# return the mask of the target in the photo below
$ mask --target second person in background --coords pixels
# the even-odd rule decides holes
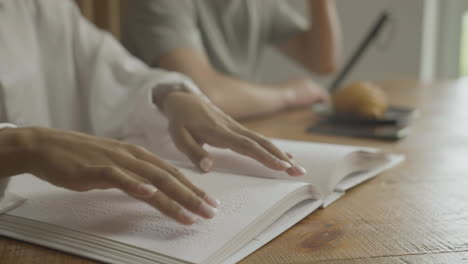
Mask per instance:
[[[336,71],[341,52],[340,28],[334,0],[308,0],[309,20],[291,7],[289,1],[273,0],[141,0],[137,1],[127,1],[123,18],[122,36],[124,44],[130,51],[150,65],[184,73],[190,77],[211,100],[227,113],[236,118],[242,118],[273,113],[287,108],[307,105],[320,101],[326,100],[329,94],[309,78],[294,79],[277,85],[264,85],[255,82],[261,56],[268,46],[273,46],[309,71],[320,74],[329,74]]]

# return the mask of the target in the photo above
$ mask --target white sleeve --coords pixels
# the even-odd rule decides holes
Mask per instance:
[[[15,128],[16,126],[12,124],[8,123],[0,123],[0,129],[7,128]]]
[[[165,141],[168,137],[166,118],[157,108],[152,101],[152,91],[157,88],[159,84],[174,83],[181,83],[189,90],[195,93],[201,94],[197,87],[186,77],[180,74],[150,68],[127,52],[111,35],[100,30],[83,18],[74,4],[69,4],[70,8],[74,49],[75,68],[77,72],[79,88],[87,89],[88,97],[86,101],[92,126],[92,134],[121,139],[138,136],[143,136],[151,140]]]

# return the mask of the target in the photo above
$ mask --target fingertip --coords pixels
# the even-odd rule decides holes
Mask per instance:
[[[307,173],[306,169],[297,163],[293,160],[291,160],[291,163],[292,167],[286,171],[292,176],[303,176]]]
[[[179,211],[177,218],[175,219],[180,223],[188,226],[193,225],[196,221],[197,220],[196,216],[191,213],[187,210],[183,208]]]
[[[293,167],[287,170],[286,169],[286,173],[290,176],[295,177],[301,176],[295,167]]]
[[[277,167],[281,170],[286,170],[291,168],[292,166],[291,164],[283,160],[277,159],[275,162],[276,167]]]
[[[154,186],[151,184],[140,184],[137,189],[137,192],[139,196],[146,197],[150,197],[155,194],[154,193],[158,191],[158,189]]]
[[[301,176],[306,174],[307,172],[307,170],[301,166],[298,166],[297,168],[301,175]]]
[[[207,203],[215,208],[218,208],[219,207],[221,203],[220,200],[217,199],[208,194],[205,194],[204,198],[203,198]]]
[[[213,159],[208,157],[204,157],[199,163],[199,165],[200,169],[204,172],[210,172],[213,167],[214,163]]]
[[[210,219],[214,217],[218,212],[218,210],[214,207],[213,207],[208,204],[204,202],[202,202],[200,206],[199,211],[202,217],[207,218],[205,219]]]

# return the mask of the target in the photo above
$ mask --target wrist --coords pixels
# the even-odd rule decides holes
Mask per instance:
[[[177,91],[174,91],[166,95],[164,102],[162,104],[162,111],[170,118],[172,111],[173,113],[175,108],[176,110],[181,107],[186,107],[186,105],[189,101],[187,100],[191,100],[190,96],[197,96],[190,93]]]
[[[155,87],[152,94],[153,103],[156,105],[161,112],[165,113],[165,107],[167,100],[169,96],[175,93],[190,93],[189,91],[183,84],[179,83],[169,83],[165,84],[160,84]]]
[[[276,89],[274,89],[276,95],[281,105],[281,110],[288,109],[293,103],[296,97],[296,93],[294,89],[286,82],[287,83],[283,83],[276,86]]]
[[[330,12],[331,8],[335,8],[334,1],[332,0],[311,0],[309,5],[310,9],[311,19],[316,19],[325,16]]]
[[[295,90],[293,89],[285,89],[283,93],[284,108],[286,109],[292,106],[297,99],[297,94]]]
[[[2,166],[0,173],[0,178],[25,173],[30,173],[32,170],[32,164],[34,153],[34,134],[31,128],[16,128],[10,127],[6,128],[0,129],[0,150],[0,159]]]

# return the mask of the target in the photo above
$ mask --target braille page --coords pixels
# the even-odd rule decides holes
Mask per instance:
[[[97,190],[84,193],[77,193],[53,186],[30,175],[17,176],[13,178],[9,190],[28,199],[24,205],[8,213],[8,214],[48,223],[87,233],[156,252],[179,259],[195,263],[200,263],[219,250],[251,223],[272,207],[289,193],[305,185],[304,183],[237,176],[219,173],[212,173],[204,175],[188,170],[182,170],[186,175],[198,185],[221,200],[221,205],[217,216],[211,220],[199,220],[195,225],[188,227],[180,225],[164,216],[146,204],[129,197],[117,190],[101,191]]]
[[[338,169],[345,163],[347,156],[355,152],[362,151],[375,152],[375,149],[360,147],[296,141],[282,140],[272,140],[276,145],[284,151],[290,152],[294,155],[294,159],[307,170],[307,175],[300,177],[291,177],[284,172],[271,170],[258,162],[248,157],[240,155],[231,151],[222,149],[217,149],[210,147],[205,147],[215,159],[215,170],[234,174],[298,181],[308,182],[315,186],[316,190],[320,191],[322,195],[327,195],[332,191],[335,185],[351,171],[347,172]],[[173,162],[180,166],[193,166],[183,155],[171,147],[172,143],[168,143],[164,148],[165,158],[177,161]],[[343,175],[335,175],[340,172]],[[332,175],[335,179],[331,179]]]
[[[347,146],[295,141],[281,140],[275,140],[273,141],[281,150],[293,153],[295,161],[305,168],[307,171],[306,175],[299,177],[292,177],[283,172],[273,171],[268,168],[249,158],[229,151],[211,150],[216,158],[217,165],[220,171],[224,171],[236,174],[273,178],[288,180],[308,182],[314,185],[323,194],[328,194],[337,182],[330,182],[330,178],[345,161],[348,155],[361,149],[360,148]]]

